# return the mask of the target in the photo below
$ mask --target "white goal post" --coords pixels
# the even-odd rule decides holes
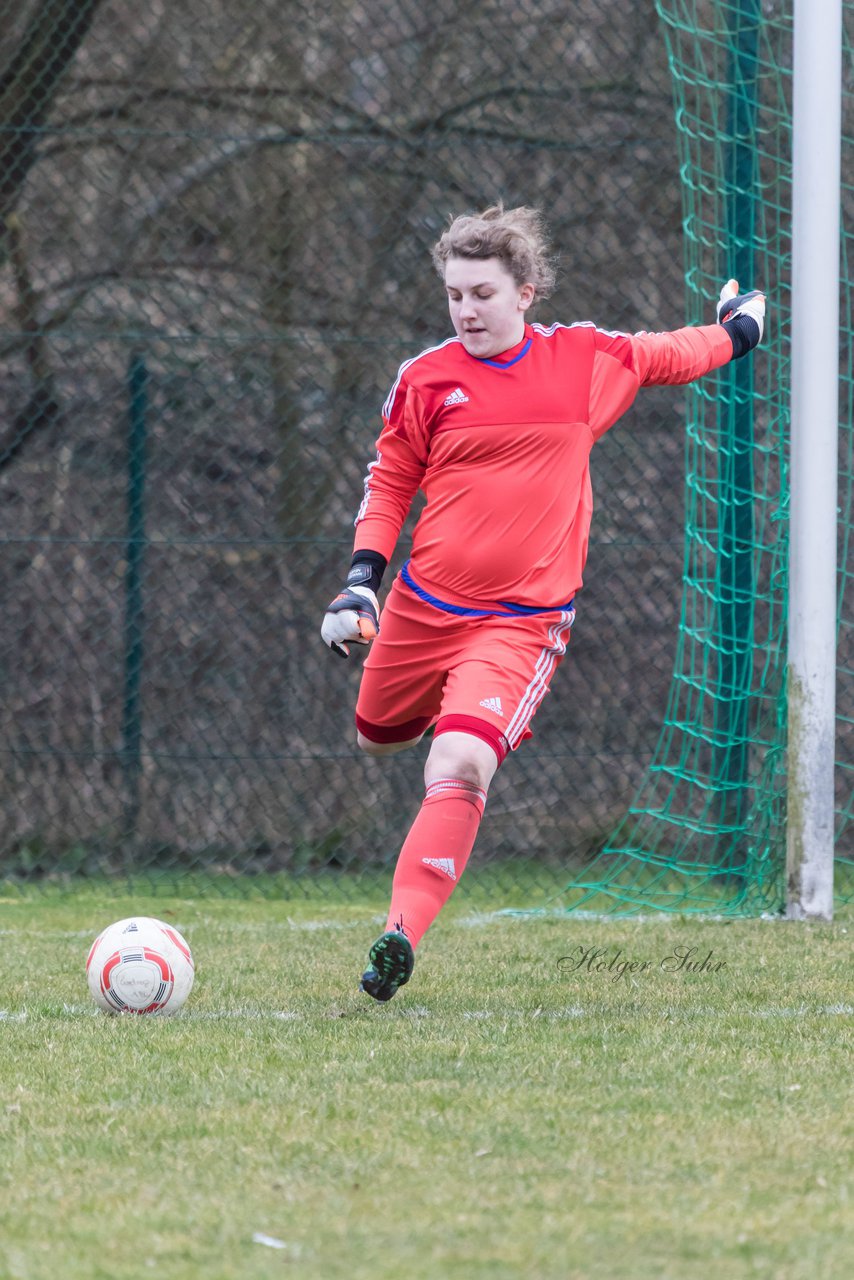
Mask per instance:
[[[794,0],[792,243],[792,308],[788,704],[787,913],[790,918],[831,920],[833,907],[837,526],[838,466],[842,0]]]

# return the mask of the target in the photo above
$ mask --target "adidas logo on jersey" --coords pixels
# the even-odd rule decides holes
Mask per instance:
[[[469,398],[459,386],[444,400],[444,406],[452,406],[467,403],[469,402]]]
[[[439,858],[423,857],[422,863],[432,867],[444,873],[455,882],[457,878],[454,860],[449,858]]]
[[[504,714],[500,697],[490,697],[480,701],[479,705],[489,710],[498,715],[503,716]]]

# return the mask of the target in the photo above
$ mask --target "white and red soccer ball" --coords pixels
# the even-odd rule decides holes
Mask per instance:
[[[107,1013],[158,1014],[174,1014],[184,1005],[192,989],[194,978],[194,964],[188,942],[176,928],[155,918],[140,916],[121,920],[109,926],[100,933],[91,946],[86,964],[89,989],[97,1005]]]

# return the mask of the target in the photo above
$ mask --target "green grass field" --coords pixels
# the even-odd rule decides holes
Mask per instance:
[[[460,895],[423,943],[412,982],[387,1006],[377,1006],[355,990],[367,947],[382,925],[382,898],[283,901],[109,897],[91,892],[48,894],[5,897],[0,913],[4,981],[0,1010],[0,1276],[5,1280],[208,1280],[264,1280],[268,1277],[535,1280],[792,1280],[854,1275],[851,915],[829,926],[684,918],[603,920],[553,915],[514,917],[486,912],[478,899]],[[185,1012],[174,1019],[109,1018],[94,1011],[82,972],[89,942],[106,923],[132,913],[155,914],[178,925],[194,947],[198,982]],[[687,948],[700,971],[676,967]]]

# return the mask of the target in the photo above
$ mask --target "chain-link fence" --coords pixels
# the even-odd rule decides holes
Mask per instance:
[[[351,528],[384,399],[400,361],[450,330],[443,297],[427,253],[450,214],[502,199],[544,207],[561,260],[561,286],[541,319],[593,318],[610,327],[678,325],[683,317],[678,180],[668,72],[652,5],[531,4],[526,6],[386,3],[146,5],[52,1],[2,8],[0,156],[6,259],[2,275],[4,685],[3,860],[9,870],[205,865],[252,869],[388,862],[420,794],[420,758],[376,764],[356,758],[351,720],[359,667],[331,659],[318,640],[319,616],[349,562]],[[681,553],[681,414],[678,394],[648,394],[594,458],[599,510],[571,661],[538,719],[536,737],[495,784],[481,858],[523,853],[559,860],[602,839],[625,805],[656,737],[672,661]]]
[[[449,215],[502,200],[542,206],[561,260],[558,290],[536,319],[593,320],[609,328],[673,328],[685,320],[678,153],[666,53],[653,2],[437,3],[428,10],[404,0],[255,3],[150,0],[141,10],[124,0],[0,0],[0,303],[2,675],[2,870],[9,874],[190,868],[232,872],[388,867],[421,797],[421,753],[376,763],[356,756],[352,719],[360,662],[332,659],[318,638],[320,615],[349,563],[353,519],[379,427],[379,410],[401,360],[451,332],[442,291],[428,256]],[[683,555],[684,393],[648,390],[592,456],[597,513],[570,654],[534,724],[535,736],[497,776],[477,852],[481,864],[524,858],[564,881],[567,864],[601,845],[629,805],[659,736],[676,646]]]

